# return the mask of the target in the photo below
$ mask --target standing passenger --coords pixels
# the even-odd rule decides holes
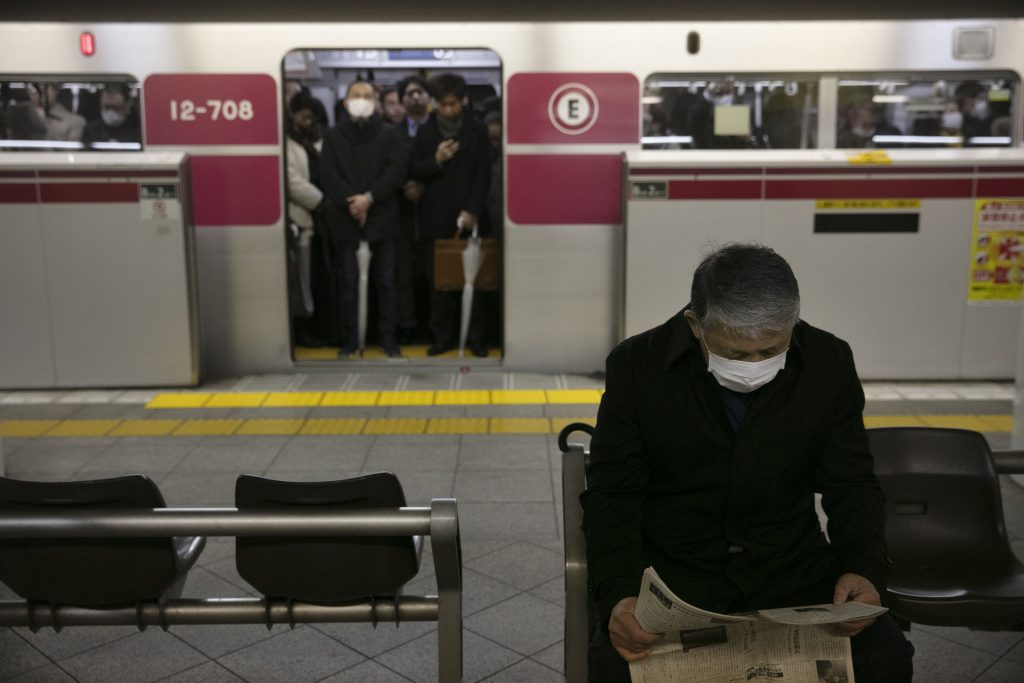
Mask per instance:
[[[340,257],[345,287],[345,311],[347,338],[339,354],[342,358],[349,356],[358,349],[358,311],[357,307],[358,273],[356,250],[360,241],[367,240],[371,245],[373,282],[376,289],[379,342],[389,357],[401,357],[396,338],[395,250],[398,233],[398,208],[395,194],[406,174],[407,156],[397,129],[374,112],[375,92],[369,83],[357,81],[349,87],[336,125],[325,137],[321,161],[321,182],[329,199],[330,229]]]
[[[422,275],[422,270],[418,267],[422,259],[419,248],[418,219],[419,202],[424,188],[422,183],[409,178],[404,183],[398,196],[400,211],[400,233],[397,246],[398,342],[406,344],[413,342],[418,327],[416,281],[418,275]],[[403,140],[410,154],[418,128],[428,120],[428,86],[425,80],[412,74],[397,83],[397,95],[402,105],[404,118],[398,125]],[[423,309],[426,310],[426,298],[422,298]]]
[[[491,174],[491,147],[486,126],[475,119],[465,107],[466,83],[461,76],[446,72],[432,79],[430,88],[437,106],[427,122],[419,127],[414,145],[411,175],[426,184],[420,208],[420,235],[423,242],[424,267],[431,285],[430,327],[435,340],[426,353],[437,355],[455,347],[460,293],[434,290],[434,241],[439,238],[468,237],[478,225],[485,209]],[[467,342],[474,356],[486,357],[487,351],[483,341],[483,320],[481,298],[475,297]]]
[[[388,88],[381,92],[381,102],[385,119],[396,126],[403,124],[405,119],[405,111],[400,99],[396,88]]]
[[[139,118],[132,105],[132,100],[129,88],[123,83],[109,83],[102,89],[100,96],[100,118],[92,121],[86,126],[82,139],[87,144],[101,142],[141,142]]]
[[[319,244],[315,247],[314,214],[320,209],[324,194],[319,186],[319,165],[322,140],[316,133],[314,98],[304,91],[298,91],[288,101],[288,108],[291,115],[286,144],[287,164],[289,263],[291,267],[290,288],[293,323],[293,338],[298,346],[319,346],[323,344],[310,328],[311,319],[316,310],[313,288],[314,253],[322,250],[325,245]]]
[[[66,89],[61,89],[58,83],[47,83],[42,86],[46,104],[47,140],[81,142],[86,124],[85,118],[71,111],[72,96],[70,91]]]

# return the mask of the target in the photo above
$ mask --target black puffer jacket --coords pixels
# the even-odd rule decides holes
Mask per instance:
[[[408,159],[406,148],[401,139],[399,131],[376,114],[363,124],[354,123],[343,110],[337,125],[328,131],[325,137],[321,154],[320,178],[327,200],[327,212],[330,229],[335,242],[349,242],[367,239],[372,242],[387,239],[396,239],[399,233],[399,211],[395,193],[405,179]],[[369,191],[374,196],[365,227],[361,228],[348,212],[347,197]]]

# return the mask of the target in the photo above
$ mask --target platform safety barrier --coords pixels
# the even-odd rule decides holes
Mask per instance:
[[[108,609],[32,605],[25,601],[0,601],[0,626],[52,627],[58,630],[66,626],[115,625],[161,626],[206,624],[272,624],[431,621],[438,622],[438,680],[448,683],[462,680],[462,584],[461,549],[456,500],[435,498],[428,507],[409,507],[338,512],[240,511],[236,508],[169,508],[91,512],[0,512],[0,538],[101,538],[199,536],[431,536],[438,594],[330,605],[249,598],[168,599],[161,604],[151,603]]]

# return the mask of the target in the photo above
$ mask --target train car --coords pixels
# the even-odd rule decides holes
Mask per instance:
[[[25,274],[46,266],[38,251],[17,251],[34,238],[25,226],[16,242],[9,227],[59,202],[65,222],[89,214],[91,227],[103,223],[104,210],[140,213],[152,228],[153,193],[187,186],[187,196],[173,197],[194,229],[194,269],[197,354],[206,377],[273,372],[344,362],[387,365],[392,361],[336,360],[333,353],[295,347],[290,321],[287,270],[286,93],[290,81],[309,89],[330,110],[355,77],[386,87],[411,74],[461,73],[468,79],[474,104],[502,113],[502,285],[493,302],[492,341],[501,354],[489,359],[405,359],[403,363],[496,364],[511,370],[601,371],[607,351],[623,337],[665,319],[688,299],[683,280],[708,244],[748,238],[775,246],[793,263],[804,294],[803,317],[851,341],[864,378],[941,379],[1010,378],[1015,370],[1024,261],[1024,181],[1020,73],[1024,67],[1024,21],[1016,19],[880,21],[596,22],[124,23],[0,23],[0,74],[6,115],[0,177],[0,207],[7,236],[0,239],[0,304],[4,317],[0,354],[12,366],[52,330],[24,322],[67,293],[50,279],[33,286],[47,294],[25,312]],[[99,91],[116,87],[138,117],[138,140],[110,147],[42,138],[28,144],[10,128],[13,108],[42,92],[65,93],[66,109],[88,120],[100,117]],[[153,155],[184,154],[184,170],[166,183],[127,177],[128,195],[90,196],[88,184],[114,183],[118,165]],[[52,370],[8,384],[14,387],[154,383],[135,375],[94,380]],[[95,320],[77,318],[79,328],[103,328],[112,317],[145,319],[148,312],[113,303]],[[96,262],[107,291],[118,289],[122,267]],[[151,340],[136,353],[159,355],[162,347]]]

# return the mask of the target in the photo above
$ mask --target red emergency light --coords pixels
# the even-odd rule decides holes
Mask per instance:
[[[80,48],[83,55],[88,57],[93,55],[95,51],[95,40],[93,34],[90,32],[84,32],[80,34]]]

